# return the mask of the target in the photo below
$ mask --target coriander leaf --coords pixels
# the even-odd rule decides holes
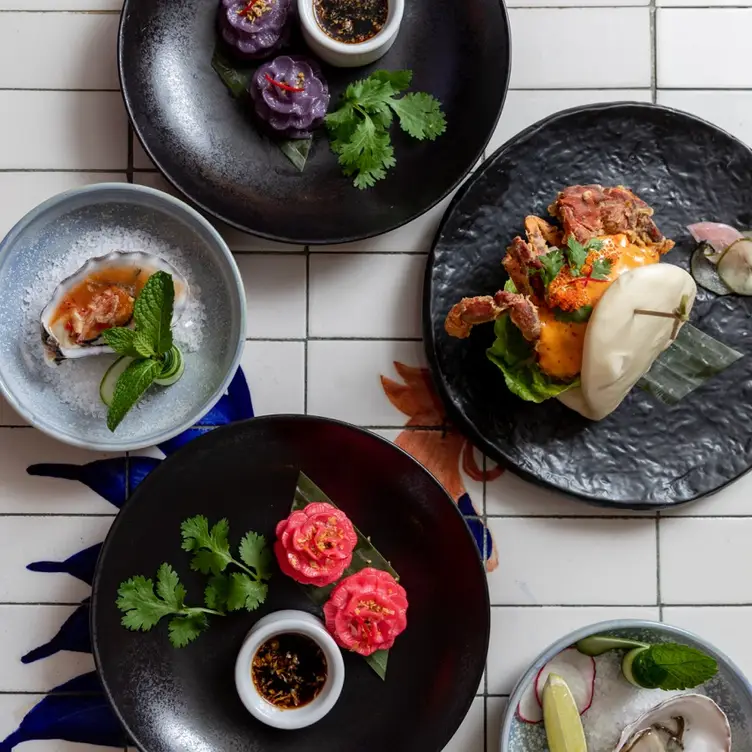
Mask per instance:
[[[388,102],[397,115],[400,121],[401,128],[410,135],[419,140],[434,140],[446,131],[446,118],[442,111],[440,102],[434,97],[425,93],[419,92],[417,93],[410,93],[399,99],[393,99]]]
[[[145,358],[150,358],[155,356],[156,354],[154,347],[148,334],[142,331],[137,331],[133,339],[133,346],[138,356]]]
[[[215,575],[209,579],[208,583],[205,589],[205,604],[207,608],[220,611],[226,610],[230,585],[228,576],[223,575]]]
[[[170,620],[168,627],[170,643],[175,647],[178,648],[184,647],[197,638],[208,626],[208,619],[204,613],[195,613],[185,616],[178,616]]]
[[[131,329],[123,327],[114,327],[103,331],[102,336],[106,344],[117,354],[138,358],[139,354],[134,345],[135,332]]]
[[[355,175],[354,185],[359,188],[370,187],[378,180],[384,177],[388,168],[394,166],[395,162],[389,134],[377,128],[370,117],[366,117],[357,126],[350,141],[342,143],[338,142],[332,144],[332,149],[339,153],[339,163],[344,169],[346,175]]]
[[[595,280],[607,280],[612,268],[612,260],[605,258],[600,258],[593,261],[590,277]]]
[[[593,306],[589,305],[585,305],[573,311],[564,311],[558,308],[553,308],[554,315],[557,321],[576,323],[583,323],[588,321],[593,311]]]
[[[184,601],[186,594],[185,588],[181,584],[178,576],[174,569],[167,563],[163,563],[159,568],[157,574],[156,594],[173,610],[178,611],[184,607]]]
[[[586,250],[590,251],[592,250],[597,251],[601,250],[604,244],[602,240],[595,238],[591,238],[584,246]]]
[[[250,531],[242,538],[239,548],[240,559],[248,566],[254,569],[259,579],[269,579],[272,574],[271,568],[273,559],[271,551],[267,545],[265,537],[254,532]]]
[[[394,71],[378,70],[372,73],[370,77],[382,82],[387,83],[391,86],[395,93],[400,93],[408,89],[412,80],[413,74],[411,70],[400,70]]]
[[[265,583],[257,582],[251,579],[247,574],[234,572],[230,576],[230,583],[227,601],[227,606],[228,610],[233,611],[239,610],[244,608],[249,611],[255,610],[266,598],[268,587]]]
[[[340,108],[333,112],[328,114],[325,119],[325,124],[328,130],[330,138],[334,141],[348,141],[351,137],[359,120],[359,116],[355,111],[351,102],[346,102]]]
[[[709,680],[716,674],[718,669],[717,662],[711,657],[692,647],[671,643],[653,645],[636,657],[633,666],[633,672],[640,685],[644,677],[650,683],[664,690],[683,690],[693,688]]]
[[[199,515],[184,521],[181,525],[181,532],[183,539],[182,546],[184,550],[196,552],[191,562],[191,568],[204,574],[220,574],[232,560],[228,539],[229,531],[229,522],[223,518],[210,529],[207,517]]]
[[[356,108],[367,112],[374,108],[379,108],[383,107],[385,102],[391,98],[395,92],[390,83],[371,77],[355,82],[346,89],[346,100],[352,102]]]
[[[567,241],[567,249],[566,254],[568,263],[573,276],[581,276],[581,268],[587,258],[588,253],[584,246],[578,242],[574,236],[571,234]]]
[[[543,281],[544,286],[547,288],[560,272],[564,265],[564,254],[559,248],[552,248],[549,252],[538,257],[543,267],[540,271]]]
[[[173,341],[171,329],[175,294],[173,281],[171,275],[162,271],[158,271],[149,278],[138,296],[134,305],[134,318],[136,330],[144,335],[151,343],[157,355],[163,355],[172,347]]]
[[[227,557],[213,550],[203,549],[196,552],[191,561],[190,566],[192,570],[200,572],[205,575],[212,574],[216,575],[222,573],[231,560]]]
[[[118,590],[117,606],[124,614],[121,621],[126,628],[135,631],[148,631],[156,625],[161,618],[173,612],[170,605],[159,599],[154,591],[153,580],[141,576],[135,576],[122,583]]]
[[[158,376],[162,365],[158,361],[148,360],[134,360],[118,378],[111,403],[108,410],[107,425],[110,431],[114,431],[131,408],[136,404]]]

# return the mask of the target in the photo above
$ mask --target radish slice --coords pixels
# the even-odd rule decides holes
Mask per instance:
[[[568,648],[556,656],[543,667],[535,682],[535,693],[539,704],[541,704],[542,692],[549,675],[553,673],[562,677],[569,688],[576,702],[580,714],[586,712],[592,703],[593,699],[596,670],[595,658],[580,653],[576,648]]]
[[[719,223],[707,222],[700,222],[688,226],[687,228],[695,240],[699,242],[706,242],[711,245],[716,252],[714,256],[708,256],[708,260],[712,263],[717,263],[722,253],[733,243],[743,237],[742,233],[731,226]]]
[[[728,287],[738,294],[748,296],[752,295],[752,240],[743,239],[733,243],[722,256],[717,267],[719,276]]]
[[[520,720],[524,722],[534,724],[543,721],[543,714],[542,707],[538,700],[536,691],[537,679],[541,674],[540,670],[537,678],[529,683],[524,692],[517,708],[517,715]]]

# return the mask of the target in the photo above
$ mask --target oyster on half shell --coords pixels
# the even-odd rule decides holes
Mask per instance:
[[[674,697],[653,708],[636,721],[625,728],[614,752],[731,752],[731,732],[728,720],[722,709],[710,698],[697,694],[687,694]]]
[[[149,277],[158,271],[164,271],[172,276],[175,289],[173,321],[178,321],[185,308],[189,293],[187,281],[175,268],[158,256],[141,252],[117,252],[91,259],[77,271],[59,284],[41,314],[41,334],[47,360],[53,364],[63,360],[114,352],[104,342],[100,332],[111,327],[131,326],[135,300]]]

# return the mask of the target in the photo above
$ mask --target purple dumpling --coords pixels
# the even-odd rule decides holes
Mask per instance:
[[[322,125],[329,105],[330,97],[328,85],[318,67],[312,62],[300,57],[280,56],[258,68],[250,83],[249,92],[254,103],[256,114],[276,134],[292,139],[308,138],[314,129]]]
[[[219,27],[222,38],[239,56],[248,59],[256,59],[269,56],[285,45],[289,40],[294,15],[293,0],[220,0]]]

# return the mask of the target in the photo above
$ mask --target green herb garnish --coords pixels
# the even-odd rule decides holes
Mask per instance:
[[[611,272],[612,266],[613,264],[611,260],[606,258],[601,258],[594,260],[589,278],[595,280],[607,280]]]
[[[573,235],[570,235],[567,241],[567,249],[566,254],[571,273],[575,277],[582,276],[581,268],[585,263],[590,251],[597,251],[602,249],[603,245],[603,241],[593,238],[587,241],[585,245],[580,244]]]
[[[717,662],[711,657],[692,647],[673,643],[660,643],[645,647],[640,647],[628,652],[623,661],[623,670],[627,679],[638,686],[651,689],[656,688],[664,690],[683,690],[696,687],[708,681],[717,673],[718,667]]]
[[[379,552],[367,537],[366,537],[354,526],[358,539],[351,562],[343,574],[341,580],[366,568],[370,567],[388,572],[399,582],[399,576],[392,566]],[[300,510],[312,503],[324,502],[336,507],[333,501],[310,479],[300,471],[296,488],[294,500],[291,508],[292,512]],[[385,680],[389,650],[379,650],[363,658],[381,679]],[[312,602],[321,607],[325,604],[337,583],[321,588],[313,585],[301,585]]]
[[[125,613],[120,623],[131,631],[149,631],[165,616],[173,616],[169,623],[169,636],[171,644],[175,647],[183,647],[197,638],[208,626],[208,615],[223,615],[213,608],[193,607],[185,605],[186,590],[182,585],[176,572],[169,564],[163,563],[159,568],[157,574],[156,591],[152,580],[141,576],[135,576],[122,583],[118,591],[117,607]]]
[[[224,616],[227,611],[247,610],[252,612],[265,601],[268,585],[261,581],[270,579],[272,572],[272,555],[263,536],[252,532],[246,533],[239,546],[239,561],[232,556],[229,541],[229,524],[225,518],[210,528],[206,517],[196,516],[184,521],[181,526],[183,549],[193,553],[191,568],[204,574],[211,574],[204,595],[205,603],[203,607],[185,605],[186,592],[175,570],[167,563],[162,564],[157,572],[156,591],[153,580],[140,576],[135,576],[119,585],[117,606],[123,613],[121,624],[132,631],[150,631],[164,616],[173,616],[169,623],[169,640],[174,647],[184,647],[198,637],[209,625],[208,615]],[[233,566],[243,571],[226,573],[228,566]]]
[[[553,309],[554,315],[557,321],[572,323],[583,323],[588,321],[592,313],[593,309],[593,305],[585,305],[573,311],[564,311],[558,308]]]
[[[113,432],[126,415],[155,381],[172,369],[172,355],[167,355],[172,351],[177,351],[177,357],[183,358],[174,346],[171,327],[174,303],[174,283],[170,274],[160,271],[149,277],[134,304],[133,320],[134,328],[119,327],[103,330],[102,336],[106,344],[120,355],[134,359],[117,379],[107,415],[107,427]]]
[[[239,548],[240,561],[232,556],[229,541],[229,522],[224,518],[210,528],[206,516],[198,515],[184,521],[181,526],[182,548],[194,554],[190,565],[192,569],[206,575],[212,575],[205,592],[206,602],[221,610],[235,611],[243,609],[254,611],[266,598],[268,587],[264,581],[271,577],[272,563],[271,551],[267,548],[264,536],[251,532],[247,533],[241,541]],[[225,570],[232,566],[242,571],[225,574]]]
[[[564,254],[560,249],[553,247],[550,251],[545,254],[539,255],[538,260],[542,263],[542,268],[538,271],[542,278],[544,286],[546,289],[558,275],[565,264]]]
[[[434,140],[446,131],[446,120],[439,101],[434,97],[423,92],[410,93],[398,98],[409,86],[412,79],[412,70],[391,71],[379,70],[373,73],[366,79],[348,85],[338,109],[326,116],[326,123],[332,148],[345,175],[354,178],[353,184],[360,189],[371,187],[377,181],[386,177],[387,170],[396,164],[389,131],[395,114],[403,131],[419,140]]]

